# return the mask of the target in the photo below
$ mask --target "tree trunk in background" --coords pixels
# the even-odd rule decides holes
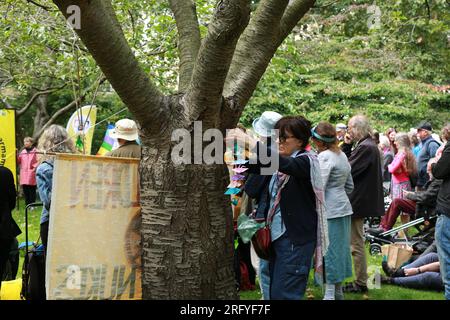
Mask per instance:
[[[35,104],[37,108],[36,109],[34,120],[33,138],[37,140],[40,137],[37,134],[47,122],[50,118],[48,112],[47,113],[48,99],[48,94],[44,94],[36,98]]]

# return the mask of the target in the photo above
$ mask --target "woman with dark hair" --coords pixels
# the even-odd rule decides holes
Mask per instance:
[[[396,129],[394,128],[389,128],[386,132],[385,134],[388,138],[390,142],[391,149],[394,155],[396,155],[398,151],[398,150],[394,142],[395,141],[395,137],[397,133]]]
[[[410,131],[408,134],[409,137],[411,142],[412,151],[416,159],[417,159],[419,153],[421,149],[421,145],[419,140],[417,137],[417,133],[414,131]]]
[[[322,269],[323,255],[326,251],[328,246],[328,238],[326,220],[324,216],[324,196],[319,162],[317,157],[305,150],[311,135],[311,123],[302,116],[288,116],[279,120],[275,126],[279,133],[279,139],[278,152],[275,148],[270,149],[271,159],[276,161],[274,157],[278,153],[277,160],[279,161],[278,171],[273,174],[269,186],[269,191],[266,196],[269,202],[267,221],[270,226],[273,252],[269,262],[270,276],[270,299],[302,299],[305,292],[314,251],[316,251],[315,270],[320,273]],[[252,149],[256,147],[256,156],[259,160],[260,150],[267,147],[241,131],[235,130],[228,133],[227,140],[247,141]],[[263,164],[250,165],[250,172],[257,174],[264,173],[261,171]]]
[[[325,193],[325,201],[328,226],[328,232],[330,243],[325,259],[325,270],[326,280],[324,300],[344,300],[341,283],[347,278],[352,276],[352,265],[350,245],[352,207],[348,197],[354,188],[350,165],[346,155],[339,149],[334,126],[327,122],[320,122],[317,126],[312,129],[312,139],[317,149],[322,173],[322,177]]]

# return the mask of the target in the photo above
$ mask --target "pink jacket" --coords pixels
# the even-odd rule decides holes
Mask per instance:
[[[29,152],[25,149],[22,150],[18,156],[18,162],[20,166],[20,185],[29,185],[36,186],[36,169],[38,165],[37,160],[36,148],[34,148]]]
[[[406,156],[407,155],[403,152],[398,152],[395,156],[393,161],[388,167],[389,172],[392,173],[392,179],[393,183],[399,183],[407,181],[409,181],[409,175],[406,168],[404,164],[404,160]]]

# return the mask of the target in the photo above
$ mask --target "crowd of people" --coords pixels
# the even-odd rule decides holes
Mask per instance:
[[[256,136],[237,129],[230,133],[226,139],[247,143],[249,148],[256,150],[251,157],[258,158],[260,149],[267,148],[268,154],[273,153],[274,138],[264,132],[278,128],[279,164],[278,172],[268,176],[261,175],[262,162],[250,160],[249,173],[241,196],[252,198],[254,218],[264,217],[271,230],[272,252],[270,259],[254,259],[253,264],[258,272],[263,299],[300,299],[304,296],[309,272],[314,259],[323,258],[325,291],[324,300],[344,299],[344,292],[368,293],[367,261],[365,243],[365,232],[380,233],[392,228],[399,217],[403,224],[416,214],[416,206],[432,208],[438,216],[435,235],[437,248],[434,254],[428,253],[395,272],[382,266],[386,273],[381,282],[416,288],[445,290],[445,298],[450,299],[449,284],[449,247],[450,188],[450,123],[445,125],[439,137],[434,134],[430,123],[423,122],[409,132],[398,132],[392,127],[382,135],[374,133],[367,117],[360,115],[352,117],[347,125],[340,123],[336,125],[323,121],[313,127],[306,118],[299,116],[277,116],[272,112],[265,112],[252,124]],[[382,217],[380,227],[365,230],[364,225],[367,218]],[[385,212],[384,197],[388,192],[393,202]],[[353,255],[354,282],[342,283],[345,279],[352,276],[352,259]],[[320,208],[321,190],[324,195],[324,207]],[[317,247],[321,247],[326,253],[321,257]],[[322,216],[326,216],[327,224],[320,224]],[[442,278],[439,286],[436,273]],[[419,265],[421,275],[417,275]]]
[[[421,205],[432,208],[438,216],[435,235],[437,252],[428,253],[403,268],[393,270],[384,264],[383,282],[422,289],[425,283],[431,288],[445,289],[445,298],[450,300],[450,123],[443,128],[440,137],[435,137],[430,123],[424,122],[410,132],[397,132],[393,127],[381,135],[373,132],[367,116],[355,115],[346,124],[340,123],[336,125],[323,121],[314,126],[303,116],[283,116],[275,112],[265,112],[253,122],[253,134],[240,129],[233,130],[226,139],[245,142],[250,150],[257,150],[248,156],[257,158],[247,165],[248,174],[242,188],[242,196],[249,198],[241,212],[265,220],[270,227],[271,253],[269,259],[253,259],[264,299],[303,299],[312,265],[316,270],[317,281],[325,283],[324,300],[343,300],[345,292],[366,293],[368,279],[364,224],[367,218],[382,217],[380,227],[367,232],[379,233],[391,229],[399,217],[406,223]],[[18,154],[20,169],[20,182],[27,205],[36,201],[36,189],[43,204],[40,222],[40,234],[43,245],[47,247],[51,200],[54,153],[75,153],[74,144],[63,127],[53,124],[41,136],[36,149],[31,138],[24,138],[24,148]],[[0,275],[4,269],[11,242],[21,231],[10,214],[15,207],[16,192],[12,173],[6,167],[0,167],[1,184],[0,199]],[[135,121],[123,119],[117,122],[113,134],[118,140],[120,147],[106,156],[141,158],[141,148],[137,142],[138,132]],[[278,170],[271,175],[262,175],[261,170],[269,165],[257,159],[263,149],[267,155],[278,154]],[[389,192],[392,202],[386,213],[384,206],[384,194]],[[354,270],[354,281],[349,283],[343,281],[352,276],[352,259]],[[278,130],[279,136],[275,141],[272,136],[272,129]],[[36,150],[46,150],[42,154]]]

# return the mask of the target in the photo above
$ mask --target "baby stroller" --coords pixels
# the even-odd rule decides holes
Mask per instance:
[[[364,230],[366,234],[368,230],[366,229],[379,227],[381,221],[381,217],[366,217],[364,223]],[[390,205],[392,201],[391,197],[390,196],[389,189],[384,186],[383,185],[384,205],[384,211],[386,212]]]
[[[382,245],[397,243],[404,243],[406,242],[411,245],[414,251],[413,254],[420,254],[428,248],[434,242],[434,230],[437,218],[433,208],[424,207],[417,205],[416,210],[415,219],[407,223],[378,234],[372,234],[368,232],[365,233],[365,237],[369,244],[369,252],[372,256],[382,252]],[[413,226],[418,232],[409,238],[400,238],[398,235],[399,232]]]
[[[28,235],[28,213],[31,208],[44,206],[42,203],[31,203],[25,207],[25,234],[26,240],[24,246],[26,251],[24,262],[22,268],[22,283],[21,298],[27,300],[45,300],[46,295],[45,288],[45,253],[44,246],[33,242],[29,242]],[[31,245],[32,249],[29,249],[29,245]]]

